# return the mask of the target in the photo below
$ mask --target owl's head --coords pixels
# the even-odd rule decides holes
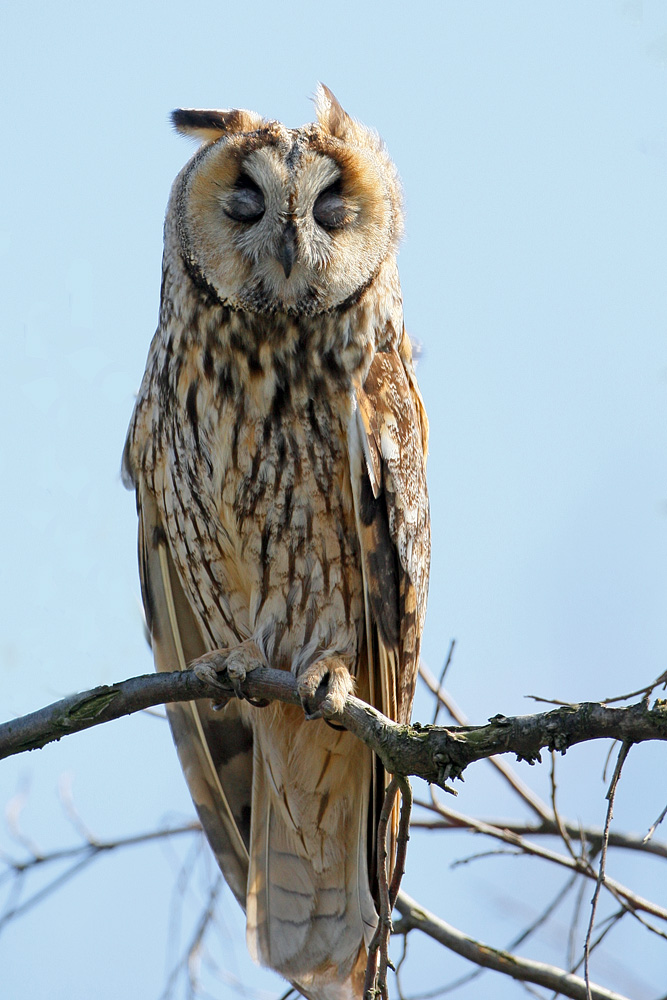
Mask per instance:
[[[325,86],[319,85],[315,99],[317,122],[294,130],[243,110],[214,111],[179,109],[171,115],[176,130],[203,143],[175,181],[170,207],[180,254],[190,274],[220,300],[234,307],[260,312],[319,313],[342,307],[353,301],[369,286],[385,261],[395,253],[402,229],[400,186],[396,171],[378,135],[351,118]]]

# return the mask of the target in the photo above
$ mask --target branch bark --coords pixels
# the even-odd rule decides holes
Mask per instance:
[[[359,699],[349,695],[344,711],[337,720],[375,751],[389,773],[418,776],[442,786],[449,779],[459,777],[470,763],[501,753],[515,753],[519,760],[539,761],[541,749],[564,751],[578,742],[607,737],[629,743],[654,739],[667,740],[667,701],[657,700],[651,708],[646,699],[626,708],[610,708],[596,702],[562,706],[546,713],[509,718],[498,714],[487,725],[449,727],[396,724]],[[223,673],[216,682],[206,679],[189,669],[135,677],[111,686],[103,686],[67,698],[38,711],[0,725],[0,758],[42,747],[63,737],[162,703],[200,699],[226,700],[234,694]],[[242,689],[247,697],[299,704],[295,680],[289,672],[260,667],[247,676]]]

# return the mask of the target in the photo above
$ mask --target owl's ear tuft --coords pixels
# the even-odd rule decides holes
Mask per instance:
[[[173,126],[179,133],[203,143],[210,143],[216,141],[224,135],[256,131],[264,122],[263,118],[257,113],[241,109],[221,110],[177,109],[171,112],[171,121]]]
[[[320,82],[317,88],[315,98],[315,104],[317,119],[322,128],[336,138],[345,139],[353,129],[354,125],[353,119],[346,113],[331,90]]]

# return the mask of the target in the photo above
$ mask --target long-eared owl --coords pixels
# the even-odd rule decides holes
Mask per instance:
[[[262,708],[236,698],[216,712],[208,701],[170,705],[168,713],[182,766],[202,825],[227,881],[247,915],[247,943],[253,958],[283,974],[310,1000],[359,1000],[368,946],[376,925],[375,839],[386,775],[370,751],[347,732],[326,725],[351,690],[400,723],[408,721],[413,697],[427,593],[430,542],[425,470],[427,422],[414,373],[410,341],[405,332],[396,255],[403,224],[398,175],[378,135],[348,116],[327,88],[317,88],[316,122],[294,129],[244,110],[177,110],[172,117],[176,129],[202,143],[174,182],[167,211],[159,323],[132,418],[124,456],[124,481],[137,491],[142,592],[157,670],[182,669],[192,663],[226,669],[238,689],[245,674],[260,664],[293,672],[304,708],[275,703]]]

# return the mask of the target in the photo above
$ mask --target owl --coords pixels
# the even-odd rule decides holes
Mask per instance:
[[[199,141],[200,146],[174,182],[166,214],[159,321],[128,433],[123,465],[126,485],[136,490],[142,596],[157,670],[224,668],[240,694],[243,677],[259,665],[293,672],[303,706],[259,705],[234,697],[223,708],[204,701],[170,705],[168,714],[180,761],[206,835],[233,894],[246,912],[248,949],[255,960],[280,972],[309,1000],[360,1000],[368,945],[377,924],[376,830],[386,782],[381,764],[354,736],[329,722],[352,691],[399,723],[410,720],[426,601],[430,550],[429,517],[425,475],[427,420],[415,377],[410,340],[405,334],[396,253],[403,226],[398,174],[377,134],[348,116],[328,88],[317,88],[316,121],[295,130],[246,110],[176,110],[171,117],[176,130]]]

